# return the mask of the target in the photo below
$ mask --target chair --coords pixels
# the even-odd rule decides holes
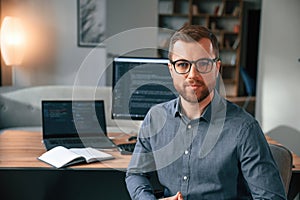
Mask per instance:
[[[286,193],[287,194],[288,194],[289,186],[292,174],[293,161],[293,157],[291,151],[285,147],[280,145],[274,144],[269,144],[271,152],[280,172],[281,177],[283,181]]]
[[[300,131],[292,127],[285,125],[280,125],[269,131],[265,134],[269,136],[274,140],[286,147],[294,153],[299,156],[300,156],[300,142],[299,144],[300,138]]]

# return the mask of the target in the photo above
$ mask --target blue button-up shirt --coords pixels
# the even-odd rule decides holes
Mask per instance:
[[[194,200],[211,199],[215,200],[228,199],[286,199],[284,188],[278,169],[273,159],[267,142],[258,123],[254,118],[239,107],[227,101],[215,92],[214,99],[198,119],[190,120],[180,112],[180,98],[153,107],[147,114],[140,130],[138,139],[127,173],[126,179],[127,187],[132,199],[147,200],[156,199],[153,194],[152,187],[148,179],[156,170],[159,181],[164,188],[164,196],[170,196],[175,195],[177,191],[181,191],[185,200]]]

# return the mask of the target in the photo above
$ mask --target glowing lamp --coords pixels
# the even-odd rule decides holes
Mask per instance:
[[[8,16],[4,18],[1,28],[1,51],[3,59],[6,65],[17,65],[21,64],[22,61],[24,56],[25,50],[25,35],[24,28],[23,28],[21,20],[19,18],[11,17]]]

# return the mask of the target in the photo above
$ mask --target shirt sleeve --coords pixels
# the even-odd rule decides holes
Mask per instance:
[[[153,190],[148,178],[143,174],[133,174],[127,173],[126,178],[127,189],[128,189],[130,195],[133,200],[156,200],[156,198],[153,192]]]
[[[241,132],[240,136],[238,139],[238,154],[241,165],[241,170],[250,190],[253,199],[268,199],[281,200],[286,199],[286,196],[282,180],[281,179],[279,171],[271,153],[269,146],[261,129],[258,123],[255,121],[248,126],[244,127]]]
[[[127,169],[126,177],[125,181],[126,181],[127,188],[130,195],[133,200],[152,200],[156,199],[156,198],[153,192],[153,188],[149,180],[155,170],[155,163],[153,155],[149,141],[149,137],[147,137],[147,133],[149,129],[143,122],[137,141],[131,160]]]

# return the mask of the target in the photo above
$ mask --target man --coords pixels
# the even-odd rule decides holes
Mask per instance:
[[[174,86],[180,96],[176,99],[154,106],[147,114],[140,130],[137,143],[127,172],[126,181],[127,187],[132,199],[155,199],[149,179],[156,170],[160,182],[164,189],[164,198],[171,200],[193,200],[210,199],[214,200],[227,199],[287,199],[279,172],[271,154],[268,144],[257,121],[239,107],[225,100],[215,88],[221,64],[217,40],[214,34],[203,26],[191,25],[178,30],[171,38],[169,50],[169,70],[172,77]]]

